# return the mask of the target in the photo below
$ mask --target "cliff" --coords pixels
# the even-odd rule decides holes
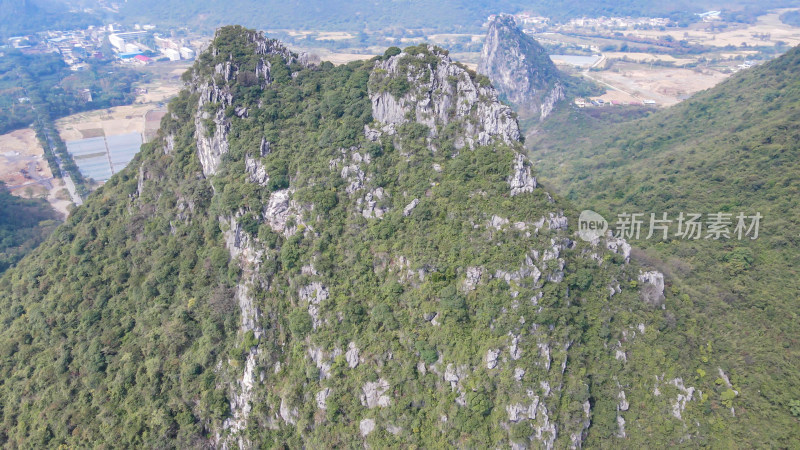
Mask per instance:
[[[497,15],[490,23],[482,50],[478,72],[487,76],[502,95],[526,115],[532,115],[543,119],[549,115],[557,103],[565,98],[565,84],[560,73],[551,60],[545,50],[536,40],[522,32],[517,26],[512,15]]]

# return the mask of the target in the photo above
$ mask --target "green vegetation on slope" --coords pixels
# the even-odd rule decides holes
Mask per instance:
[[[44,200],[30,199],[25,199],[11,195],[6,189],[4,184],[0,181],[0,274],[7,269],[42,242],[58,224],[58,215]]]
[[[718,86],[698,94],[683,103],[640,120],[615,126],[599,123],[585,111],[572,109],[545,126],[548,131],[529,139],[532,157],[539,162],[543,179],[582,207],[602,213],[613,226],[618,214],[636,212],[660,214],[666,212],[675,220],[679,213],[732,213],[763,214],[758,240],[682,240],[672,236],[668,241],[640,239],[631,243],[644,249],[641,259],[664,270],[671,284],[688,295],[675,314],[686,315],[692,324],[678,322],[675,331],[690,338],[685,357],[700,375],[697,387],[708,393],[722,386],[715,380],[718,366],[735,374],[736,398],[719,398],[718,406],[707,411],[719,432],[731,433],[738,445],[789,446],[798,439],[798,420],[790,411],[790,403],[800,398],[800,328],[797,313],[800,285],[798,281],[800,221],[798,215],[800,151],[800,49],[796,48],[770,63],[735,75]],[[713,362],[704,354],[707,343],[713,347],[717,359]],[[735,408],[736,417],[731,417],[728,405]]]

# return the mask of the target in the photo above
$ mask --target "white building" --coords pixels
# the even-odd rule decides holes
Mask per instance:
[[[111,45],[121,52],[125,52],[126,50],[126,44],[125,39],[115,34],[111,34],[109,37],[109,42],[110,40]]]
[[[167,48],[162,51],[163,55],[170,59],[172,61],[176,61],[181,59],[181,55],[179,51],[174,49],[168,48]]]
[[[190,48],[186,47],[181,47],[179,51],[181,59],[187,60],[191,60],[195,58],[195,51]]]

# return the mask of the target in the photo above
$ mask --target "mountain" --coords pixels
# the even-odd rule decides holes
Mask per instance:
[[[731,384],[699,389],[692,358],[698,346],[675,328],[692,319],[677,314],[685,298],[661,273],[639,266],[624,239],[576,233],[576,210],[541,186],[524,151],[515,114],[499,100],[488,79],[451,60],[445,50],[430,46],[388,49],[383,56],[338,66],[292,51],[256,31],[224,26],[184,77],[186,88],[170,104],[156,140],[145,145],[132,163],[89,197],[47,241],[0,277],[0,443],[5,446],[218,447],[544,447],[683,445],[731,446],[741,442],[789,443],[790,428],[771,436],[754,429],[746,437],[725,432],[732,420],[727,407],[721,412],[716,392],[754,392],[731,373]],[[710,343],[698,351],[718,364]],[[707,374],[728,380],[728,367]],[[758,413],[736,410],[745,419]]]
[[[537,117],[541,120],[548,116],[558,102],[565,99],[565,88],[561,73],[554,65],[545,49],[534,39],[518,28],[513,16],[501,14],[497,16],[490,22],[482,50],[478,72],[487,76],[502,95],[524,114]]]
[[[574,108],[544,126],[549,130],[528,141],[542,179],[583,208],[595,210],[613,222],[619,213],[652,213],[667,213],[674,221],[680,213],[730,214],[730,232],[735,231],[740,213],[762,216],[758,239],[681,239],[672,235],[667,241],[640,239],[629,243],[642,248],[641,257],[660,267],[673,287],[687,296],[676,312],[676,330],[686,337],[686,369],[704,374],[695,386],[707,392],[717,384],[717,367],[736,374],[730,378],[738,395],[719,404],[726,407],[707,414],[725,422],[726,432],[736,435],[740,446],[790,446],[797,441],[800,398],[800,356],[796,338],[800,333],[797,311],[800,288],[797,268],[800,264],[797,215],[800,138],[800,48],[794,48],[781,57],[752,69],[743,71],[677,105],[629,123],[576,128],[595,123],[587,112]]]
[[[18,35],[25,35],[47,30],[83,28],[89,25],[96,25],[100,22],[93,16],[71,12],[63,2],[56,0],[0,0],[0,39]]]
[[[489,14],[531,12],[559,21],[583,17],[669,17],[684,26],[701,19],[694,14],[721,7],[719,2],[708,0],[691,2],[687,0],[666,3],[653,0],[582,0],[567,2],[556,2],[548,0],[483,0],[475,1],[455,0],[435,1],[431,0],[399,1],[329,1],[281,2],[274,0],[230,0],[223,3],[217,0],[129,0],[119,3],[119,19],[129,23],[153,23],[170,26],[189,27],[195,31],[229,23],[236,23],[265,29],[336,30],[382,34],[396,37],[409,29],[433,29],[439,31],[477,33]],[[737,11],[749,6],[748,13],[757,15],[776,8],[794,6],[793,0],[771,0],[759,2],[756,8],[752,0],[734,0],[726,2],[725,7]]]

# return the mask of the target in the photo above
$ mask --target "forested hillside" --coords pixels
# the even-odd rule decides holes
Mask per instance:
[[[7,268],[14,264],[23,256],[40,244],[59,223],[60,216],[50,207],[46,201],[39,199],[25,199],[11,195],[6,189],[4,184],[0,181],[0,273],[4,272]]]
[[[688,320],[675,322],[676,331],[692,338],[696,343],[686,348],[686,359],[695,361],[700,386],[718,386],[717,372],[706,367],[705,345],[712,349],[718,365],[736,374],[730,378],[738,394],[724,402],[735,410],[736,418],[723,428],[728,432],[746,434],[753,429],[763,430],[778,445],[780,437],[797,436],[800,392],[800,358],[798,310],[800,287],[798,280],[800,221],[797,217],[800,170],[800,49],[796,48],[776,60],[734,76],[716,87],[698,94],[676,106],[630,123],[595,126],[599,122],[580,109],[569,110],[544,127],[548,130],[529,139],[532,158],[539,163],[542,178],[581,207],[601,212],[612,225],[621,213],[643,213],[647,224],[651,213],[666,213],[675,221],[680,213],[730,214],[732,235],[740,212],[762,215],[758,239],[708,239],[705,227],[699,240],[676,237],[677,221],[667,240],[641,238],[630,243],[644,249],[639,258],[663,269],[670,284],[687,295],[675,314]]]

